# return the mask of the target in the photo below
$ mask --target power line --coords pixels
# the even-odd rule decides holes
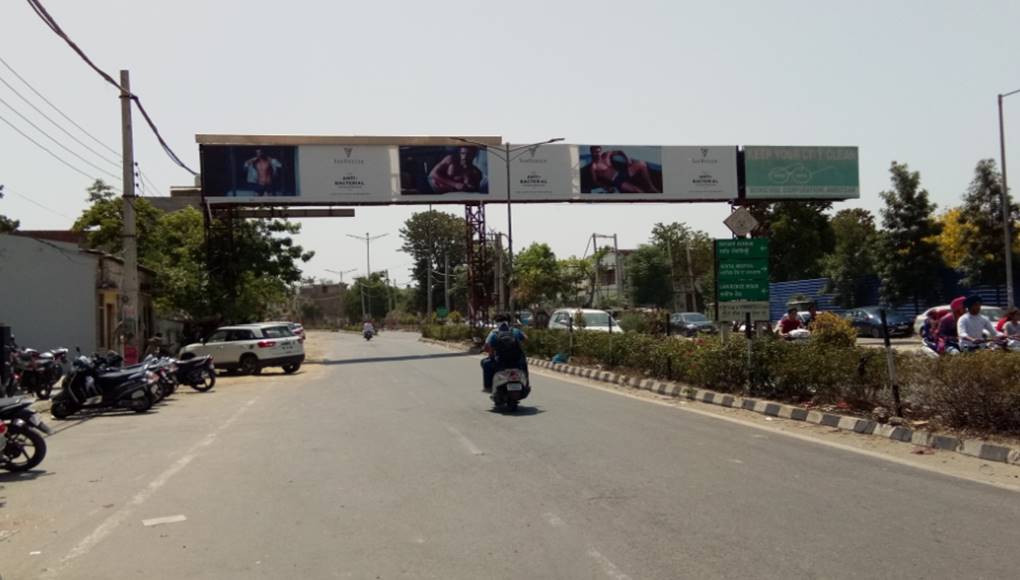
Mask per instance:
[[[91,68],[105,80],[123,93],[122,87],[114,78],[98,67],[85,53],[61,28],[45,8],[39,0],[26,0],[36,13],[50,29],[68,44],[86,63]],[[199,175],[183,162],[165,141],[155,124],[143,106],[140,99],[136,94],[129,92],[127,97],[131,99],[135,104],[166,154],[170,157],[172,161],[193,175]]]
[[[3,191],[6,194],[11,194],[22,199],[47,211],[54,214],[67,219],[74,219],[67,215],[57,211],[46,205],[36,201],[28,196],[19,193],[8,188],[4,188]]]
[[[41,133],[57,145],[89,166],[117,180],[117,175],[93,163],[68,147],[41,128],[7,102],[0,96],[0,104],[2,104],[12,111],[32,127]]]
[[[120,162],[112,159],[99,152],[79,139],[45,113],[14,87],[4,79],[0,77],[0,83],[4,84],[10,90],[44,118],[77,143],[101,159],[116,166],[120,165]]]
[[[90,179],[95,180],[95,176],[73,165],[69,162],[55,153],[51,150],[34,139],[12,123],[7,119],[0,115],[0,120],[5,123],[25,138],[66,166],[78,173]]]
[[[118,157],[120,157],[120,152],[109,146],[89,132],[84,128],[73,120],[58,107],[48,99],[15,70],[0,56],[0,64],[2,64],[36,95],[51,107],[65,119],[79,130],[98,144],[106,149]]]

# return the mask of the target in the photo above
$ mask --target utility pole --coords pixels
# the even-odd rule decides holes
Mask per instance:
[[[624,287],[623,264],[622,256],[620,255],[618,243],[618,236],[614,233],[612,237],[613,239],[615,259],[615,280],[617,288],[617,296],[621,307],[624,303]]]
[[[1010,229],[1012,216],[1010,210],[1006,163],[1004,127],[1003,98],[1020,93],[1020,89],[1009,92],[998,95],[998,109],[1000,144],[1001,168],[1002,181],[1001,196],[1005,258],[1005,267],[1007,298],[1007,306],[1011,308],[1015,305],[1012,257],[1012,238]]]
[[[121,311],[122,332],[126,338],[121,351],[130,343],[137,349],[140,345],[137,335],[139,330],[139,288],[137,254],[136,221],[134,204],[135,194],[133,146],[132,111],[129,71],[120,70],[120,90],[122,130],[122,188],[123,192],[122,205],[123,216],[122,225],[122,241],[124,265],[122,286],[123,300]]]
[[[444,250],[444,284],[445,306],[448,314],[450,311],[450,291],[449,282],[450,276],[449,269],[448,252]]]
[[[353,239],[357,239],[366,243],[366,272],[364,280],[365,281],[362,285],[362,296],[363,316],[366,320],[369,314],[371,303],[370,297],[368,297],[366,306],[366,300],[364,288],[365,284],[369,283],[371,279],[370,252],[371,242],[375,240],[379,239],[388,235],[388,233],[381,234],[376,236],[372,236],[367,231],[364,237],[350,234],[346,235]]]
[[[672,307],[674,312],[678,310],[677,301],[677,296],[675,268],[675,261],[673,251],[673,241],[671,238],[667,240],[668,257],[670,265],[670,279],[671,299]]]
[[[504,292],[505,286],[503,260],[502,245],[502,234],[496,233],[494,237],[496,252],[496,259],[495,264],[496,270],[494,278],[495,288],[498,299],[499,308],[502,313],[508,310],[504,299]]]
[[[688,239],[685,244],[687,267],[689,283],[688,285],[689,291],[689,301],[688,310],[692,312],[697,311],[695,280],[694,278],[689,239]]]
[[[344,275],[353,272],[357,269],[352,269],[340,271],[330,269],[326,269],[326,271],[339,275],[340,279],[339,283],[342,284],[344,283],[344,278],[343,280]]]

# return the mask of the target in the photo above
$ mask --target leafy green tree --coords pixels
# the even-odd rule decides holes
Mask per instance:
[[[882,297],[884,302],[897,305],[912,301],[917,309],[921,301],[934,298],[937,293],[938,272],[942,262],[937,240],[941,229],[934,216],[936,205],[929,201],[928,192],[920,187],[920,174],[915,171],[911,172],[906,164],[894,162],[890,166],[892,189],[880,193],[886,205],[881,211],[884,231],[880,238],[878,262],[882,286]]]
[[[866,276],[876,273],[876,259],[878,236],[873,215],[868,210],[856,208],[842,210],[836,213],[831,222],[836,241],[833,253],[822,258],[823,273],[831,280],[827,292],[833,293],[835,302],[839,307],[848,308],[864,305],[866,286]]]
[[[961,240],[962,254],[958,269],[963,275],[962,284],[969,286],[988,284],[1002,285],[1004,279],[1005,263],[1002,224],[1002,185],[1001,176],[993,159],[983,159],[976,164],[974,177],[963,197],[964,202],[959,215],[960,224],[966,229],[966,235]],[[1019,210],[1015,204],[1010,203],[1009,211],[1012,223],[1016,222]]]
[[[657,223],[652,230],[652,242],[666,254],[670,267],[670,291],[672,295],[670,303],[663,305],[678,309],[703,310],[708,302],[714,299],[714,239],[705,232],[693,229],[680,221],[669,224]],[[681,304],[678,295],[674,294],[674,289],[681,290],[689,296],[693,296],[693,303]]]
[[[557,299],[563,286],[560,270],[560,264],[550,247],[543,243],[534,243],[516,256],[514,262],[515,294],[517,303],[521,305],[543,304],[548,301]]]
[[[425,312],[427,305],[428,270],[442,272],[444,265],[444,254],[446,254],[451,270],[463,265],[466,259],[466,225],[463,218],[442,211],[415,212],[399,231],[403,242],[402,250],[412,256],[414,260],[412,274],[417,286],[416,294],[413,304],[416,311]],[[441,276],[433,276],[432,298],[434,307],[444,303],[443,280]],[[460,297],[466,295],[466,278],[463,286],[458,288]]]
[[[112,187],[99,178],[87,190],[87,201],[91,204],[72,225],[72,231],[83,233],[87,247],[113,255],[119,255],[122,251],[122,228],[123,198],[115,194]],[[133,202],[136,214],[137,252],[139,262],[146,265],[153,253],[160,251],[153,244],[153,234],[162,212],[154,207],[145,198],[135,198]]]
[[[642,244],[634,252],[629,255],[627,259],[631,288],[631,302],[637,306],[650,306],[667,307],[671,305],[673,296],[670,278],[670,267],[666,253],[658,246],[650,244]]]
[[[583,306],[587,307],[591,305],[595,271],[593,258],[578,258],[572,255],[571,257],[559,260],[558,269],[561,277],[560,300],[563,304],[570,306]]]
[[[821,277],[822,273],[822,258],[833,251],[835,244],[835,236],[827,213],[832,207],[832,202],[804,201],[785,201],[770,203],[753,203],[748,207],[761,225],[755,235],[766,236],[770,239],[770,279],[775,282]]]
[[[348,291],[344,306],[344,312],[349,321],[363,321],[363,302],[368,311],[369,317],[378,322],[384,319],[389,310],[389,290],[385,278],[377,272],[366,278],[362,276],[357,278]]]

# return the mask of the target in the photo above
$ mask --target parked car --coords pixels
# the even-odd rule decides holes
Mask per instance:
[[[981,315],[990,320],[993,324],[1005,316],[1005,310],[999,306],[982,305],[981,311]],[[929,308],[919,315],[914,319],[913,328],[914,333],[920,335],[921,328],[928,314],[933,310],[950,310],[949,304]]]
[[[298,337],[303,341],[307,338],[306,337],[305,330],[302,324],[294,322],[282,321],[270,321],[263,324],[284,325],[288,326],[293,334]]]
[[[246,374],[259,374],[264,367],[281,367],[286,374],[294,373],[299,369],[305,358],[302,340],[293,333],[287,323],[260,323],[221,327],[200,343],[191,344],[182,348],[178,358],[185,360],[199,356],[212,355],[215,367],[227,370],[238,370]]]
[[[528,310],[521,310],[516,313],[516,317],[520,324],[524,326],[529,326],[532,324],[533,316],[532,312]]]
[[[713,334],[719,332],[714,323],[703,314],[694,312],[682,312],[680,313],[673,313],[670,317],[670,325],[673,332],[685,335],[691,337],[701,334]]]
[[[868,306],[849,310],[844,315],[858,331],[858,335],[876,338],[882,338],[883,334],[880,314],[881,306]],[[895,311],[887,309],[887,322],[890,336],[910,336],[913,332],[910,318]]]
[[[607,311],[591,309],[558,309],[551,315],[548,329],[569,330],[572,326],[574,330],[581,330],[582,326],[575,318],[576,313],[580,312],[583,317],[583,330],[606,332],[623,332],[618,323]]]

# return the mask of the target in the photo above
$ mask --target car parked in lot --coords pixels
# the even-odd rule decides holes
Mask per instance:
[[[670,324],[672,332],[690,337],[693,337],[699,334],[714,334],[718,332],[717,328],[714,323],[703,314],[694,312],[682,312],[678,313],[673,313],[670,317]]]
[[[200,343],[191,344],[182,348],[178,358],[183,360],[206,355],[212,356],[216,367],[226,370],[237,370],[246,374],[259,374],[264,367],[280,367],[288,374],[298,371],[305,357],[302,339],[294,334],[287,323],[259,323],[227,326],[219,328]]]
[[[981,315],[988,319],[994,324],[999,320],[1005,316],[1005,310],[999,306],[982,305],[981,311]],[[914,333],[919,335],[923,324],[929,313],[934,310],[940,310],[949,311],[951,307],[947,304],[933,307],[926,310],[914,319],[913,327]]]
[[[857,331],[859,336],[877,338],[883,338],[883,333],[880,313],[881,307],[877,306],[868,306],[849,310],[844,315],[851,323]],[[910,336],[913,332],[910,318],[895,311],[887,309],[887,321],[890,337],[899,336]]]
[[[603,332],[623,332],[618,323],[607,311],[591,309],[567,309],[557,309],[550,318],[548,329],[569,330],[585,330]],[[575,317],[579,312],[584,319],[578,322]]]

